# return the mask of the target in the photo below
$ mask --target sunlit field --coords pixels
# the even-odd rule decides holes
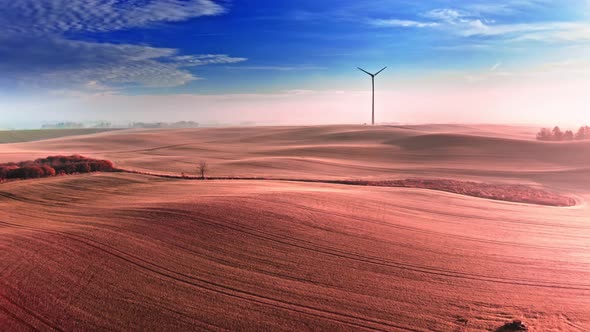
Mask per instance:
[[[586,254],[590,228],[587,224],[590,174],[587,142],[539,142],[534,139],[535,128],[484,126],[425,126],[397,127],[329,126],[325,127],[290,127],[120,131],[26,143],[3,145],[2,162],[78,152],[93,158],[112,160],[120,171],[85,174],[63,174],[39,179],[11,180],[0,184],[0,256],[0,327],[4,330],[73,330],[82,326],[111,330],[138,329],[181,330],[204,329],[338,330],[494,330],[519,319],[532,331],[589,329],[587,310],[590,300],[590,257]],[[516,189],[551,193],[572,201],[572,206],[546,206],[545,202],[509,202]],[[503,194],[489,199],[458,190],[434,190],[423,183],[475,187],[484,192],[504,187]],[[207,161],[206,180],[202,180],[196,169],[201,160]]]

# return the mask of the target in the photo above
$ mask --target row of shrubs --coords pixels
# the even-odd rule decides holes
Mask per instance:
[[[113,162],[106,160],[100,160],[88,158],[78,155],[70,156],[50,156],[46,158],[42,158],[31,161],[26,161],[15,163],[10,163],[0,164],[0,181],[11,179],[23,179],[38,178],[61,175],[80,173],[102,172],[113,171],[114,167]]]
[[[586,126],[580,127],[578,131],[574,135],[574,132],[570,130],[567,130],[563,133],[560,128],[557,126],[552,129],[546,128],[542,128],[537,135],[537,140],[544,141],[562,141],[585,140],[590,140],[590,126]]]

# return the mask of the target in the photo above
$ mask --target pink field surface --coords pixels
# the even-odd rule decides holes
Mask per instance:
[[[0,145],[0,162],[29,160],[50,155],[78,153],[96,159],[112,160],[119,168],[170,176],[166,178],[128,173],[97,173],[0,183],[0,331],[140,330],[175,331],[214,330],[335,331],[495,331],[511,321],[520,319],[533,331],[590,331],[590,204],[590,142],[535,142],[533,127],[435,125],[404,127],[365,127],[357,126],[236,128],[173,130],[128,130],[26,143]],[[209,162],[212,181],[186,181],[177,175],[197,176],[195,167],[201,159]],[[494,199],[547,200],[575,206],[563,207],[510,203]]]

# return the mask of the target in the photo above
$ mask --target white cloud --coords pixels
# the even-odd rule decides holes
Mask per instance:
[[[460,10],[452,9],[445,8],[443,9],[435,9],[428,12],[424,14],[425,17],[448,22],[453,23],[463,19],[467,14],[459,11]]]
[[[390,19],[378,19],[376,20],[372,20],[370,24],[381,27],[402,27],[406,28],[411,27],[423,28],[428,27],[435,27],[440,24],[436,22],[422,22],[410,20]]]
[[[174,22],[202,16],[218,15],[224,12],[224,8],[210,0],[131,0],[127,1],[111,0],[0,0],[0,71],[4,77],[28,86],[70,89],[76,86],[83,91],[104,87],[104,91],[115,91],[118,86],[133,85],[152,87],[172,87],[185,84],[198,78],[187,68],[199,66],[242,62],[247,59],[223,54],[183,55],[177,49],[152,47],[145,45],[102,43],[67,39],[66,34],[73,32],[101,32],[149,26],[157,23]]]
[[[590,24],[582,23],[558,22],[529,23],[521,24],[486,24],[479,20],[470,20],[465,22],[461,29],[457,33],[464,36],[493,36],[512,35],[517,39],[535,39],[541,41],[554,41],[563,40],[568,35],[572,41],[577,40],[586,40],[590,39]]]
[[[465,7],[468,11],[482,15],[492,14],[495,15],[507,15],[527,11],[537,6],[543,6],[552,2],[551,0],[510,0],[499,2],[501,1],[490,2],[486,1],[480,2],[472,2],[466,5]]]
[[[68,87],[75,86],[83,86],[91,81],[100,86],[137,85],[149,87],[172,87],[185,84],[198,78],[184,68],[188,67],[211,64],[242,62],[245,58],[235,58],[224,55],[201,55],[179,56],[177,49],[161,48],[124,44],[96,43],[68,40],[61,38],[46,38],[41,40],[36,38],[20,39],[0,38],[0,69],[5,75],[12,76],[31,85],[42,87],[45,83],[51,87],[60,86]]]
[[[544,41],[549,40],[563,42],[590,42],[590,24],[575,24],[556,24],[550,27],[537,27],[537,29],[531,29],[514,39],[516,40],[521,40]]]
[[[0,7],[4,14],[0,15],[0,29],[5,32],[28,33],[58,33],[76,31],[87,31],[91,32],[108,31],[147,26],[159,22],[174,22],[202,16],[218,15],[224,12],[224,8],[210,0],[130,0],[124,1],[106,0],[0,0]]]
[[[196,55],[178,56],[173,58],[179,65],[186,66],[200,66],[212,64],[231,64],[240,62],[248,60],[245,58],[233,57],[223,54],[209,54],[205,55]]]
[[[505,3],[501,5],[487,5],[482,3],[470,5],[471,11],[462,9],[446,8],[435,9],[422,14],[425,21],[392,19],[385,19],[373,20],[369,23],[376,26],[387,27],[420,28],[431,27],[443,30],[458,36],[467,37],[485,36],[490,37],[505,37],[514,41],[523,40],[531,40],[547,42],[559,42],[590,41],[590,23],[582,22],[549,21],[526,23],[510,23],[502,24],[490,19],[486,19],[482,15],[487,12],[497,12],[502,11],[506,12],[510,8],[522,8],[545,2],[541,0],[514,0],[509,3]]]
[[[312,66],[304,65],[297,66],[251,66],[229,67],[225,67],[229,69],[244,70],[269,71],[284,71],[286,72],[291,71],[314,70],[325,70],[325,67]]]

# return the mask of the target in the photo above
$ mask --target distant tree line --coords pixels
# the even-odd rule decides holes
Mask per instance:
[[[536,137],[540,141],[562,141],[585,140],[590,140],[590,126],[586,126],[580,127],[576,133],[570,130],[567,130],[564,132],[557,126],[552,129],[546,128],[542,128],[538,133]]]
[[[162,122],[149,123],[139,122],[134,122],[129,124],[129,128],[195,128],[199,127],[199,123],[192,121],[181,121],[172,123]]]
[[[17,163],[10,163],[0,164],[0,181],[12,179],[27,179],[79,173],[104,172],[115,170],[112,162],[107,160],[100,160],[88,158],[78,155],[71,156],[50,156],[46,158],[42,158],[31,161],[25,161]]]
[[[100,121],[98,122],[83,123],[79,122],[63,122],[46,124],[42,125],[41,129],[72,129],[95,128],[101,129],[118,128],[142,128],[146,129],[155,128],[175,128],[179,129],[184,128],[198,128],[200,123],[192,121],[164,122],[155,122],[151,123],[141,122],[132,122],[127,125],[117,125],[107,121]]]
[[[41,129],[77,129],[84,128],[84,124],[83,123],[73,122],[59,122],[61,123],[51,124],[44,124]]]
[[[61,122],[53,124],[44,124],[41,129],[73,129],[94,128],[103,129],[108,128],[112,128],[112,123],[107,121],[102,121],[98,122],[89,124],[85,124],[80,122]]]
[[[102,129],[107,128],[112,128],[112,123],[107,121],[102,121],[95,124],[94,124],[93,128],[98,128]]]

